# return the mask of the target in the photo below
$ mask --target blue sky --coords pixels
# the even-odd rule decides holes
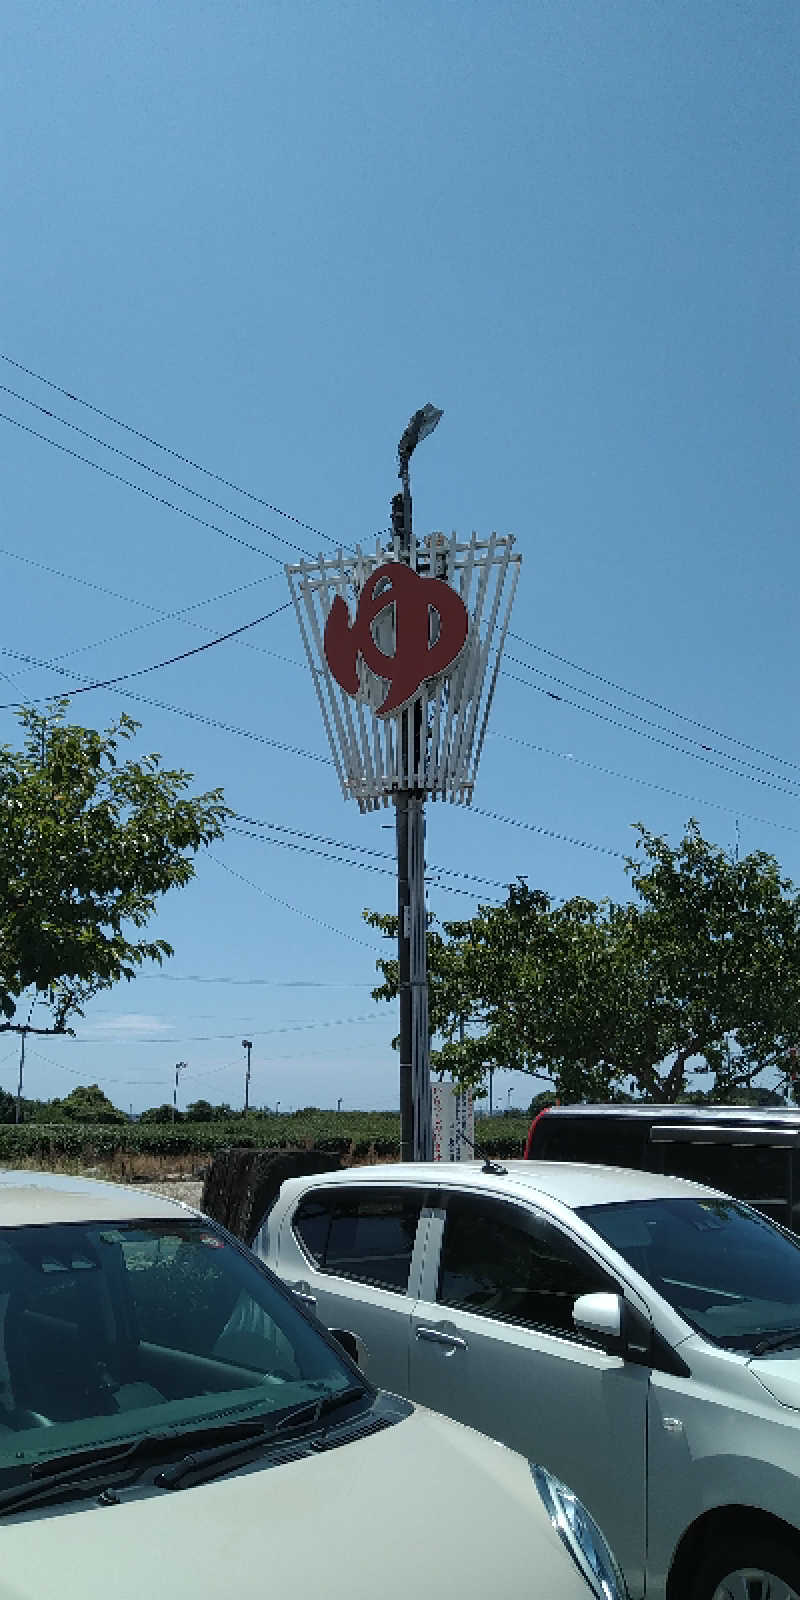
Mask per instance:
[[[475,805],[534,826],[525,829],[450,808],[430,808],[428,859],[505,882],[520,873],[555,895],[622,896],[634,820],[676,838],[690,814],[718,844],[771,850],[800,881],[800,758],[797,751],[797,7],[784,3],[539,0],[537,4],[313,5],[159,1],[132,7],[9,0],[0,17],[1,349],[12,359],[319,530],[331,544],[367,539],[387,523],[396,442],[412,410],[431,399],[446,413],[413,461],[416,527],[513,532],[524,557],[510,655],[497,695]],[[96,1079],[125,1106],[167,1099],[176,1059],[189,1062],[180,1093],[242,1101],[243,1035],[254,1039],[252,1097],[259,1104],[389,1106],[396,1102],[395,1016],[369,999],[378,945],[359,918],[363,907],[392,908],[393,876],[230,836],[162,908],[153,931],[176,945],[169,968],[99,997],[74,1040],[47,1040],[28,1055],[29,1092],[51,1095]],[[278,558],[273,560],[89,467],[8,420],[0,420],[2,645],[91,680],[152,664],[265,612],[285,600],[286,538],[320,550],[322,540],[0,361],[0,412]],[[330,767],[195,719],[204,716],[324,756],[324,735],[290,612],[246,636],[130,685],[192,717],[100,691],[75,700],[76,717],[104,725],[124,708],[143,720],[141,741],[255,818],[392,853],[391,815],[363,817],[340,797]],[[53,693],[70,679],[0,654],[3,699]],[[68,428],[70,422],[223,504],[218,511]],[[432,911],[468,915],[471,898],[432,890]],[[497,1095],[524,1104],[531,1085],[509,1076]],[[0,1083],[13,1085],[15,1046],[0,1050]],[[12,714],[1,711],[0,739],[15,738]]]

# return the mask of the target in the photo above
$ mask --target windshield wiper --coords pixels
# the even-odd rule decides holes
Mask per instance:
[[[275,1425],[272,1432],[274,1434],[308,1424],[312,1426],[318,1422],[322,1415],[344,1404],[349,1403],[366,1395],[367,1391],[359,1386],[351,1386],[343,1390],[320,1396],[315,1401],[301,1403],[285,1413]]]
[[[767,1352],[800,1343],[800,1327],[796,1327],[777,1332],[759,1341],[750,1351],[750,1356],[757,1356]]]
[[[222,1424],[196,1426],[182,1430],[150,1432],[122,1445],[67,1452],[50,1460],[33,1463],[26,1480],[0,1492],[0,1515],[59,1496],[69,1490],[78,1493],[105,1484],[121,1470],[160,1460],[185,1444],[188,1438],[212,1446],[219,1439],[236,1439],[236,1450],[265,1432],[263,1419]]]
[[[195,1484],[217,1475],[217,1468],[224,1468],[227,1463],[249,1451],[258,1450],[275,1442],[284,1433],[302,1429],[306,1431],[314,1428],[322,1416],[343,1405],[367,1396],[369,1392],[360,1386],[351,1386],[333,1394],[324,1394],[312,1401],[299,1404],[283,1415],[273,1426],[263,1425],[259,1428],[260,1438],[242,1438],[237,1442],[198,1453],[191,1452],[173,1466],[166,1468],[157,1475],[155,1482],[160,1487],[176,1489],[190,1474]]]

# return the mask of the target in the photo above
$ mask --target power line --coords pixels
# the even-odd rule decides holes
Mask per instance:
[[[474,814],[496,822],[528,830],[555,840],[614,857],[621,860],[627,859],[623,853],[608,846],[583,840],[528,821],[502,815],[498,813],[473,806],[471,810]]]
[[[250,830],[228,826],[226,831],[258,842],[280,846],[358,868],[395,876],[395,866],[379,866],[370,861],[350,860],[340,854],[314,848],[315,843],[332,846],[338,851],[345,850],[395,863],[393,855],[363,846],[299,831],[284,825],[269,823],[255,823],[234,813],[238,819],[251,824]],[[441,878],[456,877],[481,885],[506,891],[508,885],[501,881],[484,878],[475,874],[428,863],[425,872],[426,882],[474,897],[472,890],[462,890],[441,882]],[[292,835],[292,838],[271,837],[252,831],[252,827],[272,829],[277,834]],[[310,842],[302,843],[295,840]]]
[[[339,937],[367,948],[374,956],[377,952],[376,945],[341,929],[271,893],[208,850],[207,858],[212,860],[225,871],[264,897]]]
[[[609,687],[657,710],[687,723],[763,758],[800,770],[800,763],[771,753],[749,743],[734,735],[728,734],[691,715],[674,709],[638,691],[618,684],[613,680],[594,670],[574,662],[552,650],[509,629],[509,638],[513,638],[527,647],[535,650]]]
[[[589,690],[582,689],[514,657],[507,658],[527,671],[580,694],[589,699],[635,721],[656,729],[685,744],[692,745],[757,774],[764,774],[764,769],[740,757],[715,748],[679,731],[653,721],[639,713],[620,707]],[[528,686],[547,694],[551,698],[558,700],[564,698],[547,690],[542,691],[539,685],[532,684]],[[768,777],[773,778],[780,775],[767,773]],[[794,763],[784,762],[782,764],[795,766]],[[785,779],[786,783],[798,780]],[[564,701],[574,706],[574,702]],[[505,674],[513,678],[514,674]],[[577,707],[584,710],[589,708]]]
[[[276,581],[281,574],[270,573],[263,577],[251,580],[247,583],[166,612],[160,612],[154,607],[149,608],[155,613],[147,620],[118,631],[101,639],[75,646],[51,658],[53,662],[63,662],[78,654],[96,650],[168,621],[183,621],[187,625],[210,634],[214,633],[214,626],[194,620],[189,614],[206,606],[232,598],[264,584]],[[275,652],[259,651],[265,654],[275,655]],[[285,661],[289,659],[281,656],[277,658]]]
[[[244,978],[225,975],[220,976],[199,974],[145,973],[138,972],[137,981],[143,980],[230,986],[304,989],[335,988],[373,988],[373,982],[355,982],[351,980],[308,980],[286,979]]]
[[[169,1050],[175,1046],[198,1042],[228,1042],[240,1039],[241,1033],[240,1028],[237,1032],[199,1035],[172,1035],[155,1038],[112,1040],[108,1038],[91,1038],[71,1036],[71,1044],[83,1046],[102,1046],[106,1048],[113,1044],[115,1049],[121,1044],[132,1044],[138,1046],[153,1046]],[[268,1029],[253,1030],[253,1038],[271,1037],[288,1033],[303,1032],[333,1026],[364,1024],[378,1020],[373,1013],[335,1019],[322,1019],[309,1022],[295,1022]]]
[[[800,833],[800,827],[747,812],[741,808],[730,806],[718,801],[677,790],[653,780],[616,770],[569,752],[559,751],[527,740],[523,741],[497,730],[493,730],[495,737],[522,744],[528,749],[615,779],[644,786],[677,799],[701,806],[711,807],[725,812],[737,818],[795,833]]]
[[[212,530],[256,554],[281,566],[285,563],[280,558],[225,528],[119,474],[46,435],[4,412],[0,412],[0,418],[19,429],[88,466],[107,477],[132,489],[156,503],[174,511],[200,525]]]
[[[25,366],[6,353],[0,351],[0,359],[107,421],[217,482],[330,543],[337,543],[318,529],[292,514],[199,463],[88,401],[49,378]]]
[[[245,739],[322,764],[334,766],[330,758],[253,731],[230,724],[204,713],[176,706],[123,688],[116,691],[120,695],[137,703],[168,712]],[[54,671],[65,677],[72,676],[67,670],[41,658],[0,646],[0,654],[33,666]],[[63,693],[68,699],[72,691],[67,684]],[[56,694],[38,699],[55,699]],[[15,709],[12,705],[1,709]]]
[[[271,611],[249,622],[190,649],[146,667],[129,671],[107,679],[71,687],[68,692],[71,697],[98,689],[109,688],[127,680],[151,673],[209,650],[242,634],[281,613],[291,606],[292,602],[288,601]],[[13,703],[0,705],[0,710],[13,709]]]
[[[637,736],[679,754],[688,756],[727,774],[771,789],[796,799],[800,791],[799,787],[783,787],[773,781],[779,774],[769,773],[762,777],[757,775],[762,769],[754,768],[750,771],[742,771],[733,766],[727,766],[700,751],[691,750],[647,732],[644,728],[635,728],[605,713],[571,700],[566,696],[520,678],[507,672],[505,676],[552,700],[569,706],[619,729]],[[740,762],[740,758],[728,756],[726,752],[717,752],[724,760]],[[513,742],[512,735],[501,736]],[[674,738],[684,738],[679,734],[675,733]],[[782,779],[782,783],[792,783],[787,779]],[[621,715],[628,715],[622,710]],[[703,750],[711,748],[703,746]]]
[[[313,559],[313,553],[306,548],[266,527],[262,524],[214,499],[173,476],[134,456],[54,412],[38,404],[31,399],[6,385],[0,383],[0,390],[90,441],[116,455],[133,465],[180,489],[216,509],[296,551]]]

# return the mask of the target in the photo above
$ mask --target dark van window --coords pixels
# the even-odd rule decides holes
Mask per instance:
[[[792,1153],[785,1148],[754,1143],[746,1144],[709,1143],[676,1141],[661,1144],[664,1172],[721,1189],[749,1203],[776,1221],[786,1225],[790,1221],[787,1204]]]
[[[562,1115],[552,1116],[547,1113],[535,1127],[530,1155],[532,1159],[575,1161],[640,1169],[650,1164],[646,1158],[646,1139],[647,1129],[633,1119],[599,1116]]]
[[[462,1195],[448,1197],[437,1302],[504,1321],[552,1330],[585,1341],[584,1333],[578,1334],[571,1319],[574,1302],[581,1295],[598,1291],[617,1292],[619,1286],[556,1227],[512,1206],[476,1196]]]
[[[314,1192],[302,1201],[293,1219],[294,1232],[321,1271],[357,1280],[399,1292],[406,1291],[423,1194],[394,1189],[368,1187]]]

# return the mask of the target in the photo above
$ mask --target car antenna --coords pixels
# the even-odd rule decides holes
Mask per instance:
[[[507,1175],[507,1169],[498,1163],[494,1163],[487,1154],[481,1169],[482,1173],[493,1175]],[[465,1134],[460,1129],[455,1129],[456,1138],[468,1145],[475,1155],[475,1143]]]

